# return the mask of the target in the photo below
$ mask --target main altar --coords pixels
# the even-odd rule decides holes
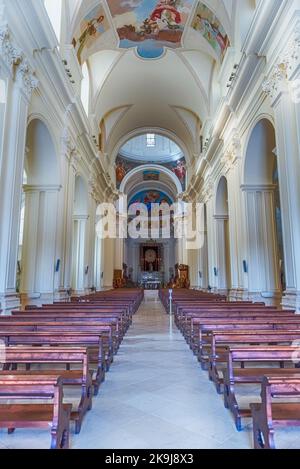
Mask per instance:
[[[140,246],[140,271],[139,282],[140,286],[147,290],[155,290],[160,289],[163,285],[164,281],[163,262],[163,245],[151,242]]]
[[[164,281],[164,273],[162,272],[141,272],[139,284],[140,284],[140,286],[146,290],[156,290],[160,289],[163,285]]]

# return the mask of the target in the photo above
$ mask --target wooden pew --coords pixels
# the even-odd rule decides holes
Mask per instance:
[[[130,323],[127,318],[124,317],[122,313],[115,312],[101,311],[77,310],[67,309],[63,310],[45,309],[34,309],[36,310],[24,311],[26,312],[14,311],[12,313],[12,317],[17,317],[17,320],[22,320],[22,318],[26,318],[27,321],[30,318],[34,318],[34,320],[40,319],[44,320],[46,316],[50,318],[50,317],[65,318],[62,320],[66,321],[68,318],[72,320],[76,319],[77,320],[81,319],[85,321],[92,320],[94,319],[100,321],[118,321],[118,333],[121,339],[123,338],[127,331],[130,326]]]
[[[236,345],[273,345],[286,344],[290,345],[295,341],[300,340],[300,330],[296,331],[270,331],[266,330],[260,331],[257,330],[253,331],[212,331],[205,342],[203,339],[201,354],[206,352],[202,349],[205,349],[209,360],[208,372],[210,380],[214,382],[218,393],[221,393],[221,386],[223,383],[223,378],[220,373],[219,369],[220,363],[226,362],[227,358],[227,346]]]
[[[216,312],[199,313],[190,317],[183,327],[182,333],[192,349],[193,338],[199,330],[199,324],[201,324],[200,320],[204,318],[217,319],[225,319],[232,323],[240,319],[242,319],[254,322],[258,320],[265,320],[267,321],[271,319],[276,318],[283,320],[297,320],[297,316],[293,313],[285,312],[273,312],[253,311],[247,310],[249,311],[241,311],[229,312],[225,311],[216,313]]]
[[[215,318],[216,319],[204,318],[201,320],[197,319],[198,323],[198,333],[193,338],[192,347],[191,347],[201,364],[203,370],[207,370],[206,365],[207,361],[205,357],[201,352],[201,347],[203,339],[213,331],[221,332],[240,331],[259,331],[266,330],[273,331],[280,330],[284,331],[293,330],[300,330],[300,317],[293,320],[289,320],[277,318],[269,318],[265,319],[259,318],[254,321],[245,319],[239,319],[234,321]]]
[[[92,376],[89,362],[90,350],[84,347],[78,348],[48,347],[7,347],[5,353],[5,358],[4,363],[6,370],[0,371],[0,379],[13,373],[16,376],[25,374],[29,377],[45,377],[58,374],[62,377],[63,386],[81,386],[80,401],[78,405],[71,413],[71,420],[75,422],[75,433],[78,434],[81,429],[82,422],[87,411],[92,408],[92,399],[93,391]],[[29,365],[51,365],[51,369],[27,370],[17,370],[19,365]],[[65,370],[55,368],[66,364],[79,366],[81,368],[74,370]]]
[[[261,346],[239,347],[227,347],[227,365],[223,372],[224,384],[224,404],[232,413],[235,420],[236,427],[238,431],[242,430],[242,417],[251,417],[251,412],[250,408],[240,408],[236,396],[236,384],[261,384],[264,376],[284,376],[288,377],[291,373],[296,374],[300,373],[300,369],[296,368],[287,368],[283,369],[277,368],[273,368],[274,364],[280,365],[280,363],[284,363],[290,366],[295,366],[295,355],[299,354],[299,347],[295,346],[276,346]],[[242,362],[246,364],[251,364],[251,367],[243,369],[238,368],[234,366]],[[268,364],[268,367],[261,367],[262,364]],[[253,366],[253,364],[258,365],[260,366]]]
[[[57,375],[49,376],[45,377],[41,376],[16,375],[8,375],[6,376],[0,376],[0,400],[10,400],[9,404],[4,403],[0,405],[0,428],[7,428],[10,434],[17,428],[47,428],[51,427],[51,449],[69,449],[69,423],[72,404],[63,404],[63,384],[62,379]],[[21,399],[28,399],[36,401],[53,400],[50,404],[39,403],[31,404],[19,404],[11,403],[11,401],[18,401]]]
[[[250,404],[253,421],[253,437],[255,449],[275,449],[274,430],[279,427],[296,426],[300,426],[300,402],[290,402],[296,398],[300,398],[300,375],[291,375],[289,376],[267,376],[263,377],[262,382],[261,403],[254,403]],[[279,398],[286,402],[277,403],[273,401]]]
[[[0,339],[2,339],[7,347],[20,345],[24,346],[41,346],[76,347],[88,347],[90,351],[89,354],[89,360],[90,364],[94,364],[96,369],[94,371],[95,377],[93,378],[94,394],[98,395],[99,388],[104,379],[106,366],[102,343],[102,339],[99,333],[77,332],[65,332],[63,335],[58,332],[26,332],[18,331],[12,332],[0,330]]]
[[[5,332],[23,331],[24,332],[60,332],[63,334],[66,332],[77,332],[98,333],[102,338],[104,354],[110,365],[113,361],[113,356],[117,351],[119,344],[117,336],[113,332],[109,323],[76,321],[63,321],[64,318],[46,318],[43,320],[26,320],[26,317],[22,318],[22,321],[16,321],[16,316],[13,321],[8,320],[4,321],[0,319],[0,331]]]

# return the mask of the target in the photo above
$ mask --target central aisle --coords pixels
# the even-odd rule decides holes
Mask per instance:
[[[217,395],[213,386],[209,381],[206,373],[202,372],[196,359],[192,354],[176,327],[170,323],[170,318],[165,312],[157,297],[157,292],[145,292],[145,301],[134,318],[134,322],[123,342],[98,396],[94,401],[93,409],[85,418],[80,435],[71,437],[71,448],[143,448],[147,449],[162,448],[251,448],[251,431],[237,433],[229,413],[223,406],[222,397]]]

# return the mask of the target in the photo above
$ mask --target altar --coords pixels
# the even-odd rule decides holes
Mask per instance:
[[[141,272],[140,281],[139,280],[139,285],[146,290],[159,290],[163,285],[164,280],[163,275],[163,273],[159,272]]]

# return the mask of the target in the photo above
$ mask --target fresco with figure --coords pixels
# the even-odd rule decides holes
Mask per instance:
[[[101,47],[101,43],[104,35],[110,28],[109,23],[107,19],[102,5],[96,7],[86,15],[75,35],[73,39],[72,43],[76,51],[77,57],[80,64],[83,64],[92,54],[97,52]]]
[[[218,55],[220,62],[222,62],[227,50],[230,45],[230,40],[223,27],[215,14],[203,3],[199,2],[194,18],[192,22],[192,28],[200,33],[209,43]]]
[[[148,211],[151,211],[151,204],[161,204],[165,203],[169,205],[170,207],[173,203],[172,200],[164,193],[160,191],[152,190],[146,190],[140,192],[133,197],[130,201],[129,205],[138,204],[142,203],[143,204],[147,206]]]
[[[116,160],[116,164],[115,168],[116,174],[116,185],[118,190],[122,182],[126,175],[131,171],[136,168],[145,164],[146,163],[141,163],[130,161],[125,158],[118,156]],[[176,175],[180,182],[184,192],[186,188],[186,162],[184,157],[176,161],[167,163],[160,164],[160,165],[171,171]],[[145,181],[154,180],[159,181],[160,173],[157,169],[157,171],[145,171],[143,174],[143,178]]]
[[[163,53],[165,47],[173,48],[177,48],[181,47],[181,41],[183,32],[191,11],[193,0],[107,0],[120,40],[120,48],[130,48],[137,47],[138,54],[145,59],[160,57]]]

